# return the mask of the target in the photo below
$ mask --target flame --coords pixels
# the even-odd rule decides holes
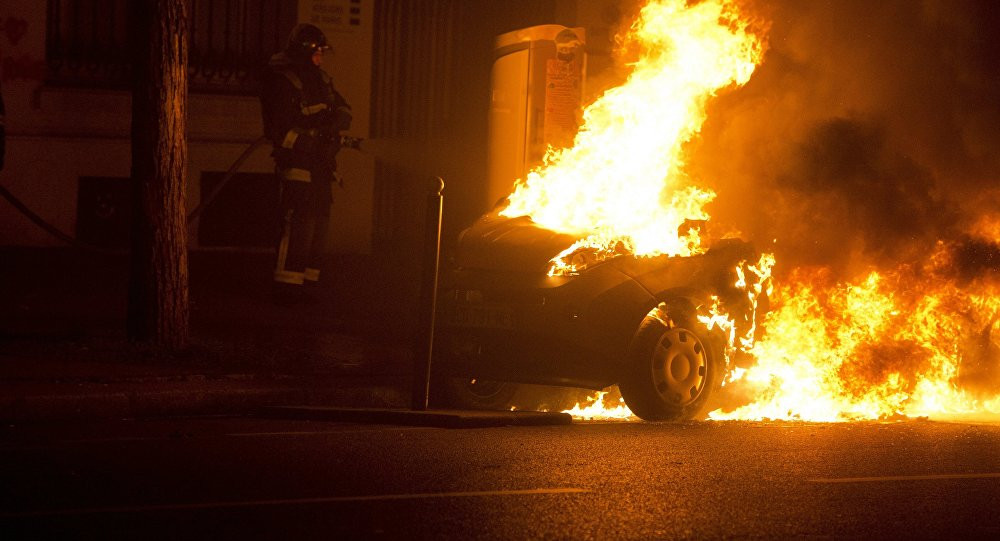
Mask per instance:
[[[756,340],[757,326],[757,311],[759,300],[762,296],[770,296],[773,290],[771,271],[775,263],[774,254],[762,254],[757,263],[750,265],[745,261],[733,268],[738,280],[733,285],[735,289],[743,291],[745,295],[745,305],[736,310],[730,310],[722,307],[717,296],[712,296],[712,305],[702,307],[703,313],[698,315],[698,319],[709,331],[718,328],[727,336],[727,349],[725,353],[727,360],[739,352],[749,352],[753,347]],[[741,319],[737,320],[737,314],[742,315]],[[748,281],[748,274],[752,275],[752,279]]]
[[[583,408],[578,402],[572,409],[562,411],[568,413],[577,419],[594,420],[608,420],[612,419],[623,420],[637,420],[629,408],[624,404],[623,399],[619,398],[619,404],[615,406],[605,405],[604,398],[608,393],[605,391],[600,391],[590,398],[590,404]]]
[[[785,285],[778,285],[766,323],[767,335],[755,343],[752,352],[758,364],[734,377],[727,390],[741,390],[752,398],[750,403],[728,411],[718,410],[709,414],[711,419],[793,419],[815,421],[834,421],[1000,413],[1000,349],[993,339],[1000,317],[1000,287],[982,280],[959,284],[949,271],[954,267],[947,244],[940,241],[924,266],[902,266],[887,272],[870,271],[863,279],[848,283],[833,283],[824,269],[795,269]]]
[[[581,236],[582,240],[554,259],[551,273],[574,273],[586,260],[573,261],[573,253],[590,252],[598,259],[626,253],[637,255],[688,255],[701,252],[701,241],[696,230],[678,231],[686,220],[707,220],[706,205],[716,196],[712,191],[694,185],[684,172],[683,145],[701,131],[707,100],[722,88],[747,83],[765,48],[760,38],[747,31],[735,6],[727,0],[707,0],[690,6],[687,0],[654,0],[645,5],[624,41],[625,48],[641,51],[625,84],[610,90],[583,110],[583,123],[571,147],[563,149],[549,148],[543,164],[518,183],[501,215],[510,217],[527,216],[545,228]]]

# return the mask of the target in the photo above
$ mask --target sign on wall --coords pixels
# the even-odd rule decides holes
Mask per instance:
[[[362,25],[362,0],[307,0],[300,3],[300,21],[310,23],[326,30],[350,32]]]

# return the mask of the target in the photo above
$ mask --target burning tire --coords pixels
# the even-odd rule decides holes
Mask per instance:
[[[718,389],[722,367],[721,351],[712,337],[697,320],[694,309],[679,303],[668,305],[661,303],[641,324],[633,339],[628,355],[628,370],[619,386],[624,400],[633,413],[648,421],[669,421],[691,419],[701,412],[712,393]]]

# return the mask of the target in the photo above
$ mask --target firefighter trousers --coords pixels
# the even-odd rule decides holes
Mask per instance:
[[[277,246],[274,282],[297,285],[319,280],[319,263],[327,244],[332,198],[332,180],[314,177],[311,181],[281,180],[280,216],[280,235]]]

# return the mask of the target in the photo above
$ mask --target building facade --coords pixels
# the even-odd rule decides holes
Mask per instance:
[[[621,12],[620,2],[557,0],[255,0],[189,0],[190,43],[188,208],[193,211],[235,161],[262,134],[256,74],[297,22],[310,22],[324,29],[333,48],[324,65],[355,111],[350,135],[371,140],[367,153],[343,149],[337,161],[345,184],[335,190],[331,234],[332,251],[361,254],[396,250],[420,237],[420,210],[428,176],[442,176],[446,182],[445,229],[448,236],[484,210],[481,203],[485,189],[489,79],[495,35],[538,23],[587,27],[591,76],[609,64],[612,37]],[[86,243],[125,247],[128,219],[130,99],[127,0],[6,0],[0,8],[0,75],[7,108],[7,162],[0,183],[52,226]],[[254,148],[236,176],[189,229],[189,246],[205,250],[269,250],[274,235],[268,212],[277,194],[268,146]],[[63,244],[5,202],[0,202],[0,246],[55,246]]]

